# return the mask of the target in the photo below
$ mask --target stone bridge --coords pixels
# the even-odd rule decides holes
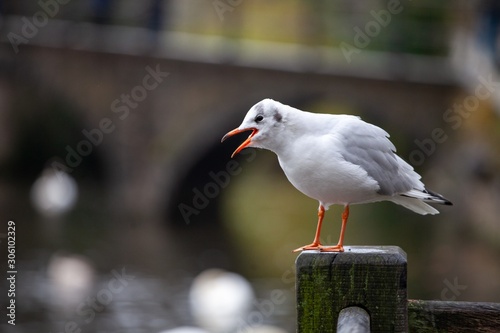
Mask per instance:
[[[165,33],[155,47],[137,48],[138,36],[133,47],[109,50],[98,37],[74,46],[63,38],[47,47],[42,34],[22,47],[17,55],[6,49],[2,52],[2,83],[4,90],[12,92],[12,98],[5,94],[4,105],[9,112],[5,119],[23,119],[46,140],[33,142],[29,150],[41,152],[28,167],[18,160],[33,178],[47,163],[57,169],[67,170],[82,181],[101,177],[104,181],[106,195],[115,211],[140,216],[159,216],[177,224],[196,221],[200,208],[207,208],[202,218],[216,220],[217,203],[207,204],[207,198],[216,203],[216,194],[224,184],[224,173],[237,172],[239,164],[249,155],[230,163],[230,153],[239,142],[235,139],[220,145],[222,135],[239,124],[247,110],[259,100],[269,97],[299,108],[310,108],[321,104],[327,106],[327,111],[344,110],[362,115],[396,135],[400,132],[409,138],[428,136],[429,123],[439,123],[455,87],[444,59],[361,53],[359,60],[348,64],[336,50],[313,47],[297,47],[276,43],[240,41],[175,33]],[[20,142],[21,131],[10,130],[4,133],[9,142]],[[115,36],[112,41],[120,40],[121,36]]]

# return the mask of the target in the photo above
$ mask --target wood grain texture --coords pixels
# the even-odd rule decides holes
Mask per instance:
[[[453,333],[480,332],[487,333],[500,332],[500,304],[496,303],[478,302],[457,302],[435,301],[409,300],[408,305],[409,331],[417,333]]]

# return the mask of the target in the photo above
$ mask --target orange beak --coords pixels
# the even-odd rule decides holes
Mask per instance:
[[[232,153],[231,158],[232,158],[242,150],[248,146],[251,142],[252,137],[259,131],[255,128],[251,128],[243,129],[241,130],[237,128],[225,134],[221,140],[222,143],[224,141],[228,138],[237,134],[251,130],[252,130],[252,132],[246,140]]]

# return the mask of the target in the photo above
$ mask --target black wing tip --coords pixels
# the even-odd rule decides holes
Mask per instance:
[[[453,203],[449,200],[444,197],[440,194],[429,190],[425,188],[423,192],[427,193],[435,198],[432,199],[437,199],[441,201],[439,203],[444,205],[453,206]]]

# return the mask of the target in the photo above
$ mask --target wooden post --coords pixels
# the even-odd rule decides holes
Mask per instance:
[[[364,309],[370,315],[370,326],[371,332],[407,332],[407,268],[406,253],[398,247],[391,246],[375,247],[354,246],[345,248],[345,252],[337,253],[310,251],[304,251],[296,259],[297,277],[297,295],[298,333],[325,333],[336,332],[339,314],[342,309],[354,306]]]

